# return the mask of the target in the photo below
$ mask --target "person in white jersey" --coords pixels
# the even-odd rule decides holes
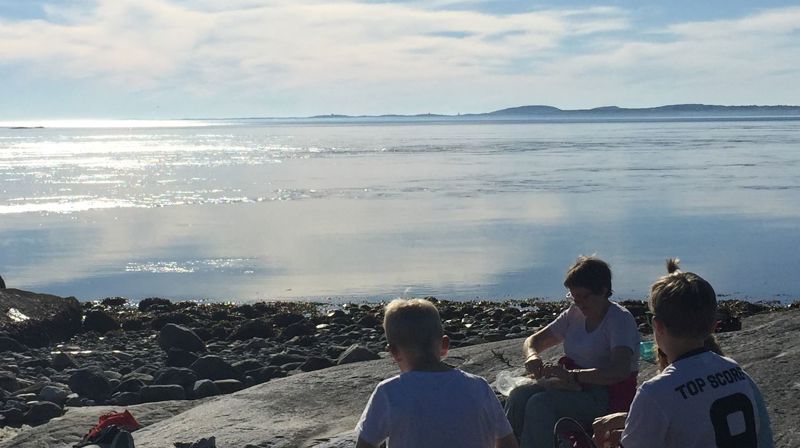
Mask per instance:
[[[390,353],[399,366],[401,374],[378,383],[355,429],[358,448],[379,447],[385,440],[390,448],[518,448],[518,445],[498,399],[487,382],[482,378],[451,367],[440,360],[448,353],[449,339],[444,335],[439,312],[431,302],[421,299],[403,300],[398,298],[386,306],[383,323]]]
[[[623,411],[596,418],[592,426],[594,443],[599,447],[604,448],[618,447],[628,413]],[[769,418],[764,399],[757,387],[753,387],[753,391],[755,395],[755,405],[758,410],[762,430],[758,431],[758,447],[773,447],[773,438]],[[708,350],[719,355],[724,356],[722,349],[713,334],[705,340],[704,347]],[[670,365],[663,351],[656,346],[658,372],[660,373]]]
[[[637,325],[632,314],[623,307],[610,301],[612,290],[610,266],[599,258],[581,256],[567,272],[564,285],[569,291],[568,297],[573,303],[551,323],[528,338],[523,345],[526,371],[536,378],[553,377],[558,379],[556,388],[535,384],[523,385],[512,390],[506,405],[506,414],[523,448],[552,448],[554,426],[561,417],[571,417],[589,426],[595,418],[610,412],[626,411],[636,391],[640,339]],[[542,351],[562,343],[566,357],[557,365],[545,366],[539,356]]]
[[[670,259],[667,263],[668,274],[652,284],[649,303],[656,342],[666,357],[669,364],[660,374],[642,384],[634,399],[627,417],[619,445],[625,448],[712,448],[761,448],[773,446],[769,419],[758,388],[750,377],[733,359],[718,355],[707,348],[706,342],[716,326],[717,305],[715,292],[708,282],[696,274],[678,270],[678,260]]]

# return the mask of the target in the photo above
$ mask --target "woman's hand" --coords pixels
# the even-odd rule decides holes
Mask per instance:
[[[593,440],[598,447],[603,448],[616,448],[619,444],[627,416],[626,412],[618,412],[620,413],[610,414],[596,418],[592,425],[594,435]]]
[[[573,371],[568,370],[560,364],[552,365],[548,364],[543,367],[544,387],[573,391],[578,391],[582,389],[581,385],[576,381]]]
[[[574,382],[574,378],[571,372],[563,366],[559,364],[548,364],[543,367],[543,373],[544,377],[550,378],[554,377],[566,383],[570,383]]]
[[[533,378],[538,379],[543,376],[543,370],[544,364],[537,354],[533,354],[528,356],[524,364],[526,370]]]

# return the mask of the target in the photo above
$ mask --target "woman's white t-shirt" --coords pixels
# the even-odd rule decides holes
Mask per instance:
[[[590,332],[586,332],[586,318],[577,306],[573,304],[546,327],[563,343],[565,355],[570,358],[578,365],[583,368],[600,368],[607,367],[610,363],[612,349],[619,347],[629,347],[633,354],[631,361],[631,371],[639,371],[639,352],[640,336],[634,317],[627,309],[617,303],[611,302],[610,306],[599,326]]]

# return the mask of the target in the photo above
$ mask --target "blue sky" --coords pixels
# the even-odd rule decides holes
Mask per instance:
[[[319,114],[446,113],[480,112],[527,104],[547,104],[569,109],[610,105],[637,107],[690,102],[721,104],[800,104],[800,5],[795,1],[678,0],[672,1],[527,1],[433,0],[422,1],[328,0],[76,0],[70,1],[0,0],[0,119],[83,118],[160,118],[269,116],[303,116]]]

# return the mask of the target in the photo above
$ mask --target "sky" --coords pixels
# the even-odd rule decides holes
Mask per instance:
[[[800,6],[796,0],[689,0],[537,1],[427,0],[423,1],[327,0],[0,0],[0,119],[133,118],[286,117],[336,113],[353,115],[437,113],[476,113],[523,105],[544,104],[569,109],[605,106],[644,107],[682,103],[738,105],[800,104]]]

